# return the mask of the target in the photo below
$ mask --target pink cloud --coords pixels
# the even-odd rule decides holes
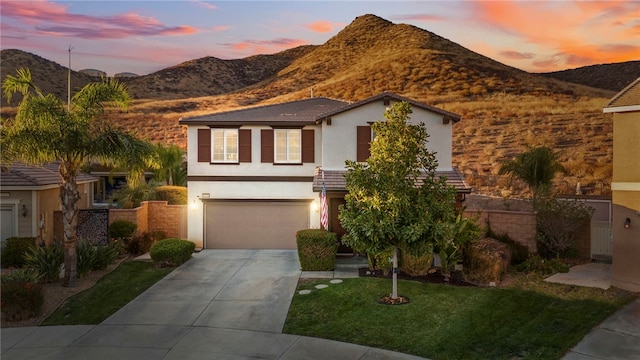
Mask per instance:
[[[144,17],[134,13],[129,13],[100,17],[68,13],[66,6],[43,0],[21,2],[13,1],[3,3],[2,7],[3,17],[13,18],[28,23],[37,24],[36,31],[42,34],[54,34],[60,36],[79,37],[87,39],[119,39],[136,36],[182,35],[195,33],[196,29],[189,26],[168,26],[151,17]]]
[[[211,29],[216,32],[225,31],[231,29],[231,26],[223,25],[218,25],[220,26],[215,26]]]
[[[640,56],[637,51],[634,56],[629,49],[639,47],[637,17],[640,7],[640,3],[634,0],[616,1],[551,1],[547,2],[533,1],[476,1],[469,3],[473,8],[473,21],[521,39],[522,42],[533,44],[554,54],[549,57],[532,61],[533,66],[548,68],[552,66],[560,67],[564,65],[579,66],[597,63],[626,61],[636,59]]]
[[[521,52],[510,50],[500,51],[499,55],[509,59],[518,60],[533,59],[535,56],[535,54],[526,52]]]
[[[326,20],[321,20],[309,24],[303,25],[307,28],[315,32],[320,33],[327,33],[332,31],[335,25],[331,22]]]

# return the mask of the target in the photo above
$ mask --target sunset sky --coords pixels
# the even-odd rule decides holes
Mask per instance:
[[[596,64],[640,60],[640,0],[576,1],[569,0],[547,1],[542,0],[446,1],[205,1],[197,0],[165,1],[62,1],[40,0],[0,0],[1,48],[23,50],[67,66],[69,47],[73,47],[71,68],[75,70],[90,68],[102,70],[111,75],[120,72],[132,72],[143,75],[193,59],[210,56],[226,59],[238,59],[257,54],[270,54],[304,44],[322,45],[360,15],[373,14],[396,23],[407,23],[432,32],[500,62],[531,72],[554,71]]]

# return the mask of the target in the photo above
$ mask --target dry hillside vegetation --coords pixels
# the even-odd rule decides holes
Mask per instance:
[[[542,75],[568,82],[576,83],[609,90],[618,91],[622,89],[634,79],[640,77],[640,61],[630,61],[626,62],[609,64],[600,64],[573,69],[540,74]]]
[[[463,119],[454,126],[454,162],[466,175],[471,185],[481,193],[523,195],[527,189],[521,184],[496,175],[501,164],[525,149],[527,145],[546,145],[558,150],[568,173],[557,180],[558,186],[568,192],[573,192],[577,182],[592,194],[607,193],[611,177],[612,141],[611,114],[602,114],[602,108],[616,92],[567,82],[515,69],[478,54],[428,31],[404,24],[395,24],[372,15],[365,15],[358,18],[323,45],[299,47],[279,54],[227,61],[211,58],[196,59],[165,70],[131,80],[128,84],[137,97],[126,113],[113,111],[112,118],[124,126],[151,140],[177,144],[186,148],[186,131],[178,125],[178,118],[244,107],[287,101],[309,97],[312,89],[315,95],[351,101],[358,101],[386,90],[461,114]],[[3,108],[3,117],[10,117],[14,110]],[[630,62],[632,68],[640,68],[640,62]]]

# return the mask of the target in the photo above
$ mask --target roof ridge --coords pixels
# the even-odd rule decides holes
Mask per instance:
[[[636,78],[636,79],[626,86],[616,94],[609,101],[605,106],[605,108],[611,107],[611,105],[637,84],[640,83],[640,77]]]

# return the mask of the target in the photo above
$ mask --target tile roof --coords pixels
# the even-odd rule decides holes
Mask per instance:
[[[178,124],[185,125],[221,125],[238,126],[248,124],[271,125],[309,125],[318,123],[335,115],[376,101],[392,99],[396,101],[405,101],[416,107],[437,113],[454,122],[460,121],[461,116],[390,92],[384,92],[378,95],[354,103],[321,97],[305,99],[277,104],[272,104],[191,117],[181,118]]]
[[[344,176],[347,170],[324,170],[324,179],[326,191],[339,191],[343,192],[346,191],[346,182]],[[455,168],[451,171],[437,171],[436,176],[445,177],[449,185],[454,186],[459,193],[470,193],[471,189],[467,184],[462,173],[457,169]],[[313,185],[313,191],[320,192],[322,187],[322,179],[321,168],[317,167],[314,172]]]
[[[607,104],[604,108],[610,108],[631,106],[635,106],[640,105],[640,77],[628,85],[622,90],[615,95]]]
[[[60,175],[58,171],[58,165],[54,163],[47,164],[42,166],[36,166],[19,163],[14,163],[7,169],[3,168],[0,177],[0,187],[22,187],[26,188],[47,186],[60,184]],[[93,182],[98,181],[98,178],[85,173],[79,173],[77,179],[77,183]]]
[[[184,125],[233,125],[254,124],[277,125],[306,125],[315,124],[317,119],[324,114],[345,106],[349,104],[348,102],[321,97],[305,99],[278,104],[273,104],[198,116],[183,118],[179,119],[179,124]]]

